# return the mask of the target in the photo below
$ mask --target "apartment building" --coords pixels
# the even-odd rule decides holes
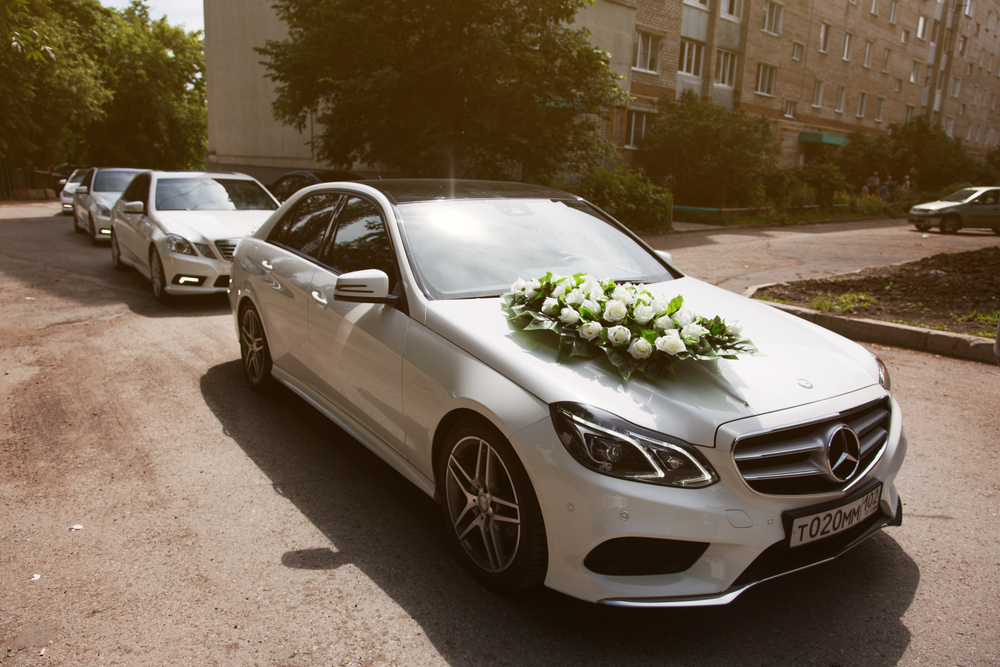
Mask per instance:
[[[632,95],[628,106],[606,111],[603,129],[628,156],[636,151],[655,118],[657,99],[691,90],[705,101],[771,118],[783,165],[804,162],[823,145],[843,145],[851,132],[887,133],[889,126],[925,113],[973,154],[984,155],[999,144],[1000,122],[997,99],[1000,88],[1000,0],[600,0],[579,12],[575,26],[589,29],[594,44],[612,55],[612,66],[622,77],[620,85]],[[208,168],[244,170],[266,180],[291,168],[322,168],[308,148],[309,135],[278,124],[270,114],[275,90],[253,48],[287,33],[268,0],[205,0],[209,133]]]

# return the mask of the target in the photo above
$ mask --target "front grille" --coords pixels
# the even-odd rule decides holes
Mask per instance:
[[[890,428],[891,400],[887,397],[877,401],[820,421],[737,438],[733,448],[733,456],[740,473],[751,488],[760,493],[774,495],[810,495],[842,491],[864,475],[880,459],[886,448]],[[832,479],[826,466],[826,434],[841,424],[849,426],[859,437],[861,448],[860,463],[856,472],[848,481],[838,482]]]
[[[215,244],[223,258],[228,261],[232,261],[233,255],[240,239],[226,239],[224,240],[217,240]]]
[[[610,576],[647,576],[678,573],[689,569],[704,553],[708,549],[709,543],[638,537],[622,537],[605,541],[590,552],[583,563],[585,567],[595,573]]]

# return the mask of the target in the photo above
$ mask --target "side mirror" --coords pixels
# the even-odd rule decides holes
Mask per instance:
[[[672,266],[673,266],[673,259],[672,254],[667,251],[661,250],[657,250],[656,252],[660,257],[662,259]]]
[[[375,269],[369,269],[345,273],[339,276],[334,291],[334,300],[359,303],[389,303],[397,298],[388,294],[389,280],[385,272]]]
[[[131,214],[141,214],[145,213],[145,206],[144,202],[140,201],[132,201],[124,203],[123,209],[124,213]]]
[[[75,194],[83,195],[87,195],[89,192],[89,187],[87,186],[78,186],[75,191]]]
[[[63,186],[67,183],[67,179],[61,179],[58,181],[59,185]]]

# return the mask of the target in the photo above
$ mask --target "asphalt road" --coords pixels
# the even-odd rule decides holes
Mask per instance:
[[[897,482],[904,501],[904,525],[881,532],[839,560],[752,589],[726,608],[657,611],[612,609],[586,604],[544,589],[507,597],[483,589],[459,568],[442,545],[437,507],[380,460],[289,392],[261,398],[244,387],[233,321],[225,298],[201,299],[166,308],[153,301],[147,282],[134,272],[115,273],[106,247],[94,248],[52,204],[0,208],[0,391],[3,397],[0,463],[0,663],[7,665],[628,665],[771,666],[995,665],[1000,654],[1000,545],[997,528],[1000,510],[1000,368],[889,348],[877,349],[892,369],[894,392],[902,406],[911,449]],[[742,283],[773,282],[773,276],[835,272],[1000,242],[1000,237],[975,233],[926,237],[890,222],[676,235],[662,242],[689,273],[740,291]]]

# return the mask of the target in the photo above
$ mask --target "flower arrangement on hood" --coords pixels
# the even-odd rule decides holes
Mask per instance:
[[[626,381],[636,370],[653,379],[674,380],[673,362],[677,360],[737,359],[738,354],[752,354],[758,351],[749,339],[741,337],[743,327],[737,322],[726,322],[718,316],[710,318],[699,315],[684,307],[682,295],[669,299],[658,297],[630,283],[617,284],[612,280],[600,281],[585,273],[562,277],[549,272],[539,279],[517,280],[503,297],[503,311],[513,326],[524,331],[545,330],[559,334],[557,362],[576,356],[592,358],[604,353]]]

